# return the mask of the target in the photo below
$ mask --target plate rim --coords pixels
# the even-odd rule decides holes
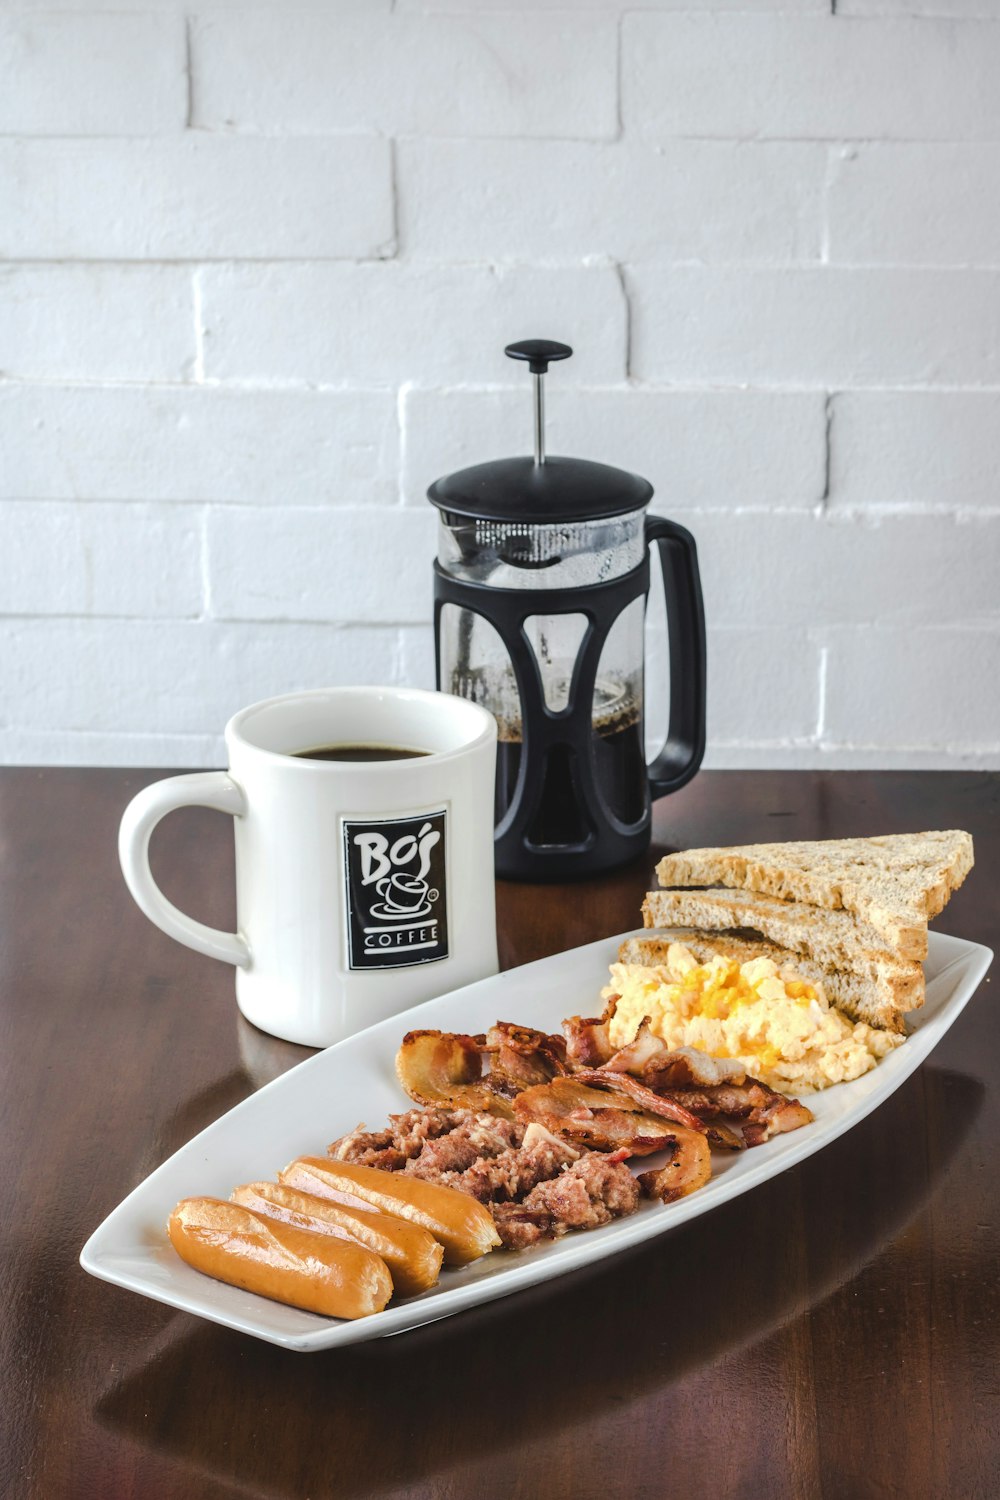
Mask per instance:
[[[470,992],[499,993],[541,969],[548,969],[601,952],[609,961],[622,941],[643,929],[635,929],[534,960],[437,996],[349,1036],[293,1066],[233,1106],[176,1149],[126,1195],[89,1236],[79,1255],[80,1266],[89,1274],[173,1308],[297,1352],[313,1352],[398,1335],[609,1257],[695,1220],[814,1155],[868,1117],[920,1067],[976,993],[994,958],[993,950],[983,944],[932,930],[928,940],[946,961],[933,979],[938,982],[957,964],[963,969],[952,993],[925,1019],[917,1011],[908,1046],[891,1052],[871,1073],[822,1093],[828,1099],[838,1090],[868,1083],[867,1090],[843,1116],[818,1121],[820,1131],[801,1130],[781,1137],[781,1153],[756,1162],[756,1152],[740,1174],[718,1173],[704,1189],[670,1206],[682,1214],[637,1214],[592,1231],[558,1240],[558,1258],[539,1252],[485,1278],[428,1292],[355,1322],[331,1320],[288,1307],[307,1323],[299,1332],[263,1327],[234,1307],[194,1306],[182,1288],[153,1285],[148,1278],[108,1261],[116,1252],[106,1242],[136,1202],[152,1194],[159,1179],[169,1176],[181,1156],[196,1155],[201,1143],[247,1111],[266,1110],[271,1091],[284,1092],[304,1070],[329,1069],[338,1053],[352,1051],[373,1033],[413,1029],[427,1012],[458,1003]],[[257,1302],[255,1295],[212,1281],[214,1296],[227,1291]]]

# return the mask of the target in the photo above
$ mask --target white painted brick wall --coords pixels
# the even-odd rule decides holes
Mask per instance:
[[[427,614],[428,566],[435,544],[435,523],[429,507],[386,515],[384,510],[245,509],[220,507],[211,513],[208,530],[207,562],[210,609],[215,618],[349,623],[422,622]],[[390,591],[372,582],[383,575],[392,578]]]
[[[831,14],[830,0],[643,0],[641,5],[624,0],[610,5],[608,0],[576,0],[573,10],[625,13],[630,10],[690,10],[696,8],[706,11],[750,11],[771,10]],[[473,10],[478,0],[395,0],[396,8],[403,12],[424,14]],[[512,11],[531,10],[568,10],[570,0],[503,0],[503,9]],[[492,0],[479,0],[479,4],[484,5]],[[943,5],[948,0],[937,0]]]
[[[176,140],[152,139],[0,140],[0,179],[7,183],[6,212],[0,224],[0,255],[25,260],[214,260],[239,258],[281,260],[309,257],[376,257],[393,252],[394,229],[390,142],[373,135],[255,140],[190,131]],[[129,185],[110,202],[108,183]]]
[[[995,0],[836,0],[836,14],[841,15],[874,16],[885,15],[952,19],[973,17],[992,20],[996,19]]]
[[[368,264],[316,263],[283,267],[207,267],[199,273],[206,379],[285,384],[389,383],[399,379],[401,359],[428,378],[459,383],[471,375],[509,379],[503,349],[512,327],[537,326],[544,319],[553,338],[566,340],[574,330],[580,346],[577,378],[608,382],[626,376],[628,316],[621,280],[614,267],[560,268]]]
[[[745,512],[733,517],[716,512],[691,519],[700,545],[707,616],[716,623],[748,627],[780,626],[789,632],[841,624],[904,624],[913,628],[934,627],[944,618],[1000,625],[1000,595],[996,583],[996,566],[1000,553],[1000,514],[961,522],[949,517],[910,515],[825,516],[819,519],[794,514]]]
[[[533,15],[522,13],[513,27],[504,13],[483,12],[473,3],[461,14],[416,18],[317,8],[292,12],[292,23],[281,9],[235,11],[195,20],[192,33],[193,71],[192,119],[196,127],[272,133],[308,134],[369,129],[394,134],[611,138],[617,131],[617,42],[615,21],[610,13]]]
[[[718,138],[972,140],[996,139],[1000,129],[1000,91],[996,86],[1000,60],[1000,32],[993,22],[865,18],[779,14],[757,15],[705,15],[689,14],[626,16],[623,33],[623,123],[642,139],[664,141],[683,136]]]
[[[595,247],[623,262],[638,259],[669,264],[692,261],[780,264],[819,258],[822,234],[827,151],[814,144],[682,141],[656,146],[620,141],[612,144],[414,139],[401,141],[398,147],[400,243],[403,253],[424,258],[525,261],[574,261],[594,253]],[[464,184],[460,214],[454,213],[456,183]]]
[[[831,259],[839,263],[887,266],[1000,266],[1000,143],[913,143],[850,144],[833,156],[829,196],[829,247]]]
[[[398,428],[396,395],[389,390],[288,391],[188,384],[155,386],[0,382],[0,498],[89,500],[94,498],[278,505],[373,505],[394,503],[398,490]]]
[[[506,341],[535,334],[569,341],[578,353],[549,377],[549,448],[634,468],[655,484],[654,510],[681,518],[697,537],[710,627],[709,765],[1000,766],[1000,7],[995,0],[357,0],[59,0],[6,0],[0,38],[0,761],[216,765],[224,719],[253,698],[329,681],[433,682],[430,563],[436,524],[423,492],[441,472],[529,447],[529,382],[501,353]],[[669,689],[661,605],[655,588],[648,631],[650,739],[662,726]]]
[[[907,630],[842,630],[831,633],[829,644],[829,682],[826,707],[825,733],[834,744],[846,741],[873,748],[885,744],[890,735],[897,748],[944,746],[959,755],[994,750],[997,708],[996,684],[1000,679],[1000,632],[950,628],[924,630],[917,635]]]
[[[11,618],[0,622],[0,657],[4,662],[8,694],[17,694],[17,722],[8,717],[5,728],[12,741],[16,731],[47,732],[54,723],[71,734],[112,734],[203,735],[253,699],[323,684],[400,681],[396,633],[390,628],[361,629],[321,625],[169,620],[43,619]]]
[[[0,18],[0,132],[6,135],[135,136],[183,131],[188,113],[184,22],[181,16],[165,14],[104,15],[96,4],[92,14],[37,13]]]
[[[830,508],[879,506],[905,509],[918,506],[944,511],[1000,511],[1000,391],[871,391],[843,392],[832,398]]]
[[[7,501],[0,505],[0,549],[4,570],[3,605],[7,614],[100,617],[198,618],[203,607],[200,564],[203,545],[203,518],[197,508],[97,502],[86,506],[61,503],[40,505],[25,501]]]
[[[1000,271],[822,267],[775,269],[663,267],[638,264],[628,270],[628,284],[634,315],[631,370],[638,379],[649,382],[812,387],[962,385],[1000,384]]]
[[[0,266],[0,378],[145,382],[187,380],[194,372],[196,348],[191,274],[181,267],[62,264]]]

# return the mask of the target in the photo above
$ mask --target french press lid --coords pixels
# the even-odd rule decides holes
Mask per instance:
[[[534,338],[506,346],[506,356],[528,363],[532,377],[534,405],[534,457],[500,459],[466,468],[434,481],[427,496],[439,509],[458,516],[533,524],[562,523],[608,518],[632,512],[647,505],[653,494],[652,485],[643,478],[608,465],[577,458],[549,457],[545,451],[543,382],[549,363],[570,357],[573,351],[568,345]]]

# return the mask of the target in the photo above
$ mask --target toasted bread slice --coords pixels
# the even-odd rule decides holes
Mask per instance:
[[[971,835],[959,829],[877,837],[689,850],[664,857],[657,866],[657,876],[664,887],[722,885],[833,910],[844,909],[853,912],[881,935],[881,946],[914,961],[926,957],[927,922],[944,908],[952,892],[960,886],[974,863]]]
[[[876,929],[845,910],[834,911],[741,890],[709,888],[649,892],[642,906],[645,927],[667,927],[682,926],[713,931],[750,928],[785,948],[805,954],[832,968],[849,968],[876,957],[884,963],[909,970],[917,966],[913,960],[902,960],[888,949]]]
[[[781,968],[789,968],[809,982],[822,984],[829,1003],[852,1019],[899,1034],[904,1032],[903,1012],[922,1005],[924,996],[923,973],[918,964],[908,983],[902,983],[898,975],[845,971],[827,967],[804,955],[793,952],[752,933],[709,933],[680,928],[650,931],[645,936],[626,939],[619,948],[619,962],[652,966],[665,963],[669,944],[682,942],[702,964],[708,962],[716,955],[737,959],[741,964],[760,956],[770,959]]]

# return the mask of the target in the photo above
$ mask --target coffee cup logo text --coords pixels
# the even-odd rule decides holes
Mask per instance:
[[[388,838],[381,832],[367,832],[354,835],[354,841],[360,852],[363,884],[368,885],[386,875],[391,870],[410,863],[419,853],[419,867],[416,873],[416,879],[423,879],[429,870],[431,849],[441,840],[441,832],[428,821],[424,823],[417,836],[406,835],[398,839],[390,848]]]
[[[448,956],[446,885],[446,814],[444,810],[414,818],[343,822],[349,965],[351,969],[399,967],[435,961]]]

